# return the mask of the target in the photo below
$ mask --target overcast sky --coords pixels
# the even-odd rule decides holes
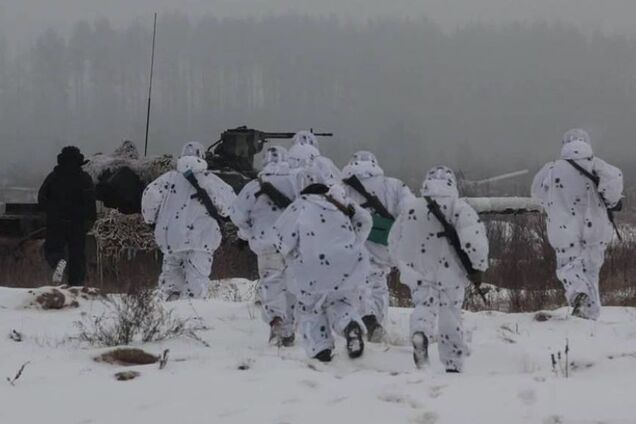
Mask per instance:
[[[599,30],[636,35],[634,20],[636,13],[636,0],[631,0],[0,0],[0,23],[2,30],[12,41],[27,40],[44,27],[63,28],[80,19],[94,20],[99,17],[107,17],[115,23],[151,16],[153,11],[166,12],[179,10],[194,16],[204,13],[210,13],[220,16],[243,16],[248,15],[261,16],[271,14],[334,14],[347,19],[365,19],[381,16],[406,16],[417,17],[425,15],[449,29],[475,21],[493,23],[502,23],[514,21],[563,21],[590,30]]]

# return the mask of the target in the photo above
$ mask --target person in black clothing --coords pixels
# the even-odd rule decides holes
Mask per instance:
[[[77,286],[83,285],[86,277],[86,263],[85,246],[86,234],[92,227],[96,218],[96,206],[94,185],[90,176],[82,170],[82,166],[85,162],[84,157],[78,148],[73,146],[63,148],[57,158],[58,164],[45,180],[40,189],[38,197],[39,204],[46,214],[47,228],[46,240],[44,246],[44,254],[47,261],[54,270],[53,283],[61,283],[67,263],[68,253],[68,280],[70,285]]]

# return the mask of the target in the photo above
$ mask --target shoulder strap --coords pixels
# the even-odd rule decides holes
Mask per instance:
[[[366,202],[362,207],[370,207],[374,209],[377,213],[385,218],[394,220],[394,218],[378,198],[378,197],[368,192],[362,183],[356,175],[354,175],[349,178],[342,181],[348,185],[365,198]]]
[[[587,178],[591,180],[594,184],[597,190],[599,186],[600,182],[600,178],[595,174],[588,171],[575,161],[573,160],[567,160],[568,163],[583,175]],[[608,218],[615,231],[617,236],[620,241],[623,241],[622,236],[615,221],[614,215],[614,211],[609,207],[607,202],[602,193],[598,192],[598,194],[606,209]]]
[[[257,198],[258,197],[263,194],[270,198],[275,205],[281,209],[286,209],[293,201],[290,199],[273,185],[269,182],[263,181],[259,176],[258,180],[260,187],[260,191],[255,194]]]
[[[476,272],[469,257],[468,256],[461,246],[461,242],[454,226],[449,223],[440,208],[439,204],[429,196],[425,196],[424,198],[427,202],[429,211],[434,215],[445,230],[437,235],[439,237],[446,237],[448,241],[455,251],[459,258],[465,270],[469,275]]]
[[[350,219],[355,215],[355,208],[351,205],[345,205],[336,199],[332,196],[328,194],[322,194],[321,196],[328,202],[335,206],[338,210],[344,214]]]
[[[595,174],[588,171],[579,164],[574,160],[568,158],[567,162],[584,176],[592,181],[596,187],[598,187],[600,182],[600,178]]]
[[[196,198],[201,202],[211,217],[219,221],[223,220],[216,207],[212,201],[207,191],[202,188],[199,183],[192,171],[187,171],[182,174],[186,179],[192,185],[195,190],[195,194],[191,196],[193,199]]]

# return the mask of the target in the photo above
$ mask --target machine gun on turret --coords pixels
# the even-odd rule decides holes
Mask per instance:
[[[246,127],[246,125],[232,129],[228,129],[222,133],[220,139],[209,147],[206,157],[211,170],[227,171],[231,170],[239,173],[250,179],[256,178],[256,171],[253,164],[255,155],[261,152],[268,141],[274,139],[290,139],[294,137],[295,133],[291,132],[266,132]],[[333,133],[315,133],[316,136],[323,137],[332,137]]]

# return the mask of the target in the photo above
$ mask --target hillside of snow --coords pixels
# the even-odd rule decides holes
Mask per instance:
[[[619,424],[636,422],[633,402],[636,391],[636,308],[604,308],[600,322],[589,322],[568,316],[566,308],[550,312],[551,319],[538,323],[532,314],[506,314],[495,312],[465,313],[465,326],[472,352],[463,375],[446,375],[438,362],[435,344],[432,348],[431,367],[418,372],[413,365],[407,336],[409,309],[391,309],[387,343],[368,346],[363,359],[349,360],[340,339],[335,360],[327,365],[306,358],[301,348],[281,349],[267,345],[268,329],[251,303],[226,300],[180,301],[169,304],[179,316],[196,321],[198,339],[187,337],[137,346],[157,355],[169,348],[169,360],[162,370],[155,364],[128,368],[96,362],[93,358],[109,349],[92,347],[78,340],[77,322],[99,314],[103,304],[97,300],[80,300],[79,307],[54,311],[24,308],[30,301],[28,290],[0,288],[0,423],[12,424],[203,423],[297,424],[376,423],[472,423]],[[113,376],[116,372],[133,369],[141,375],[132,381],[119,382]],[[569,378],[565,377],[564,347],[569,340]],[[550,357],[561,351],[561,360],[554,369]],[[10,384],[23,363],[27,363],[21,376]]]

